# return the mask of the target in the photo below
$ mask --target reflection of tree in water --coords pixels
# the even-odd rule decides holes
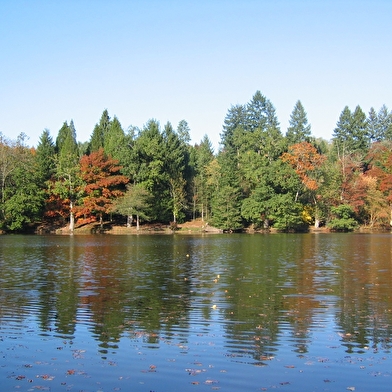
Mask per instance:
[[[325,265],[320,262],[318,244],[318,237],[314,236],[303,236],[296,245],[295,250],[295,254],[292,252],[292,260],[281,269],[281,273],[284,277],[284,286],[280,288],[284,296],[282,319],[289,324],[295,353],[303,354],[308,352],[308,345],[311,341],[310,334],[310,330],[314,323],[315,313],[319,312],[325,306],[319,298],[321,293],[324,299],[328,294],[328,280],[323,279]]]
[[[88,308],[94,320],[93,327],[94,336],[101,341],[100,345],[103,349],[110,348],[116,348],[116,344],[125,331],[135,334],[135,327],[150,343],[159,341],[159,334],[165,331],[167,335],[174,326],[187,326],[186,312],[189,307],[189,295],[188,282],[184,277],[188,268],[186,263],[178,261],[173,253],[173,249],[164,242],[153,253],[151,248],[122,249],[123,253],[116,258],[110,246],[107,252],[101,248],[98,255],[93,247],[86,253],[84,265],[88,267],[89,278],[85,280],[85,292],[89,294],[81,299]],[[185,255],[180,256],[186,261]]]
[[[40,328],[44,331],[54,331],[59,335],[67,338],[72,337],[75,331],[75,322],[78,303],[78,295],[77,278],[78,274],[77,255],[74,257],[75,250],[72,246],[72,238],[61,237],[56,241],[46,237],[40,237],[34,238],[26,237],[25,241],[18,242],[17,246],[9,248],[12,254],[8,255],[1,253],[5,260],[10,260],[10,264],[6,263],[2,266],[2,275],[7,276],[7,268],[9,268],[13,278],[9,280],[13,293],[10,299],[13,308],[28,318],[31,312],[38,317]]]
[[[370,236],[371,245],[364,246],[359,237],[349,237],[353,242],[352,246],[346,246],[342,250],[342,255],[339,265],[341,271],[339,285],[339,310],[336,316],[336,321],[341,330],[339,334],[343,345],[347,348],[348,353],[370,349],[375,350],[390,350],[392,346],[391,340],[392,332],[392,294],[391,287],[392,269],[390,258],[385,256],[390,252],[391,241],[390,237],[380,236]]]
[[[238,243],[232,242],[226,252],[222,257],[228,259],[227,269],[221,278],[221,285],[225,292],[226,309],[224,314],[226,319],[225,328],[227,334],[228,348],[228,355],[235,357],[235,359],[252,357],[257,363],[262,364],[276,354],[276,343],[279,333],[279,320],[282,308],[283,298],[279,287],[282,286],[283,278],[280,274],[278,260],[281,248],[275,247],[272,242],[242,241]],[[230,254],[241,255],[241,259],[233,258]]]
[[[277,354],[283,341],[299,354],[307,353],[313,340],[310,334],[331,316],[341,330],[333,331],[348,352],[391,349],[392,320],[391,263],[385,252],[390,250],[391,242],[373,235],[374,245],[363,247],[357,236],[334,237],[333,248],[328,243],[328,236],[259,235],[257,242],[253,236],[219,236],[212,246],[207,238],[180,241],[175,235],[150,238],[133,237],[128,241],[118,240],[112,237],[96,236],[90,240],[74,238],[60,237],[40,246],[12,249],[12,255],[7,254],[7,248],[2,248],[2,277],[0,314],[19,314],[24,319],[36,313],[42,331],[54,331],[57,336],[72,339],[78,322],[84,324],[99,343],[101,353],[105,354],[111,349],[115,351],[122,336],[139,339],[149,344],[174,341],[186,344],[193,333],[223,332],[222,340],[227,354],[235,360],[263,364]]]

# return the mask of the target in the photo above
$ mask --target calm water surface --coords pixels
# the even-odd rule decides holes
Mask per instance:
[[[392,236],[388,234],[320,234],[278,235],[221,235],[199,236],[170,235],[112,236],[1,236],[0,242],[0,391],[209,391],[213,390],[230,391],[392,391]]]

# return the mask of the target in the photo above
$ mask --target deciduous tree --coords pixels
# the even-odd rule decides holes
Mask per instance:
[[[128,178],[120,174],[120,167],[117,161],[105,155],[103,148],[97,151],[93,152],[89,155],[84,155],[80,161],[80,172],[81,178],[85,184],[83,188],[84,195],[83,200],[83,205],[78,207],[77,216],[98,216],[102,228],[103,223],[103,215],[109,213],[112,207],[113,201],[124,194],[124,185],[128,182]]]
[[[148,210],[150,209],[152,201],[152,197],[151,193],[146,190],[142,185],[138,184],[126,184],[126,192],[121,196],[116,199],[113,203],[112,211],[118,213],[122,215],[127,216],[127,225],[129,228],[132,224],[134,214],[136,217],[136,226],[138,231],[140,227],[140,219],[149,220]]]

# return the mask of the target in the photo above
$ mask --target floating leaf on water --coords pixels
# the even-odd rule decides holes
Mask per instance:
[[[52,376],[48,375],[49,374],[43,374],[45,375],[41,375],[40,377],[45,380],[50,381],[51,381],[56,377]]]
[[[215,384],[219,382],[216,380],[207,379],[204,383],[208,385]]]

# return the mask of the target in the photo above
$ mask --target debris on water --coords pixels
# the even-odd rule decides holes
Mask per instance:
[[[204,383],[207,385],[216,384],[219,382],[217,380],[207,379]]]

